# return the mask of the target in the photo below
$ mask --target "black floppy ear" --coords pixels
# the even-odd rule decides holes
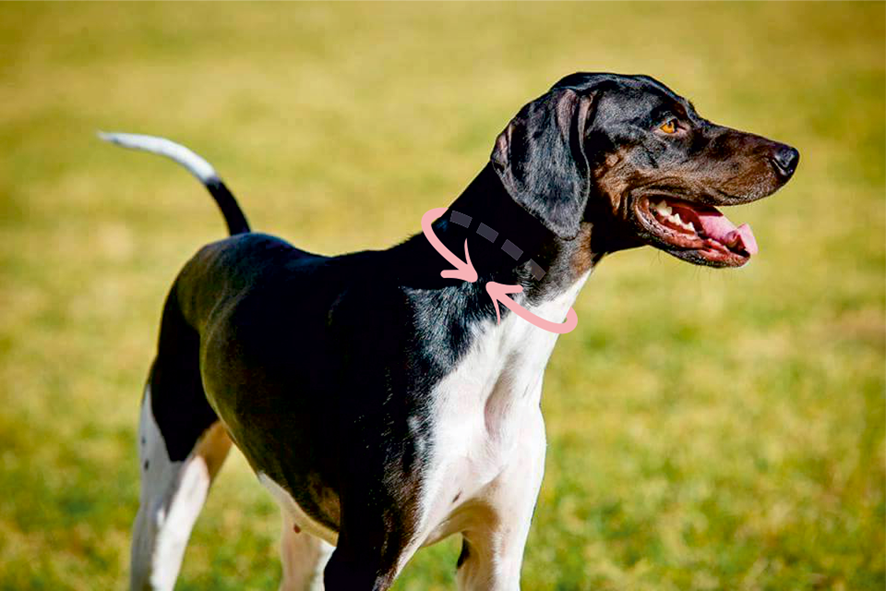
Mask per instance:
[[[559,237],[568,239],[577,236],[590,191],[588,161],[584,151],[584,132],[593,110],[595,93],[580,94],[569,88],[555,89],[524,107],[498,137],[491,158],[493,166],[511,197]]]

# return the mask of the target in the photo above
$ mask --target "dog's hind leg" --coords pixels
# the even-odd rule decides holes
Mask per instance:
[[[283,518],[281,542],[281,556],[283,576],[279,591],[323,591],[323,571],[335,547],[330,544],[310,534],[299,530],[292,519],[284,513]]]
[[[153,365],[142,402],[138,438],[141,479],[140,507],[135,521],[131,551],[131,590],[172,590],[178,575],[188,539],[198,515],[206,499],[212,481],[227,455],[231,445],[231,439],[205,398],[199,367],[199,336],[184,323],[174,304],[168,301],[162,323],[157,359]]]
[[[142,478],[139,510],[135,521],[131,552],[131,590],[172,590],[179,572],[188,539],[198,515],[207,497],[210,485],[228,453],[231,442],[220,422],[216,421],[199,436],[187,457],[176,462],[169,458],[163,435],[152,412],[152,392],[149,384],[142,406],[139,430],[139,443]]]

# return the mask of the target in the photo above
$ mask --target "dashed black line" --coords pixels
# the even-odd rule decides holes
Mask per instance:
[[[481,222],[478,227],[476,231],[479,235],[494,243],[498,236],[498,232],[493,229],[485,224]]]
[[[468,229],[472,220],[472,217],[457,211],[452,211],[450,218],[452,222],[460,225]]]
[[[523,251],[512,242],[510,240],[506,239],[504,243],[501,247],[502,250],[509,255],[516,261],[523,255]]]
[[[495,242],[499,234],[497,231],[484,223],[480,222],[475,232],[493,243]],[[518,246],[506,238],[501,247],[502,250],[516,261],[522,256],[523,252]],[[473,218],[466,214],[457,211],[451,210],[450,221],[463,227],[469,228]],[[530,258],[529,263],[530,271],[534,278],[540,281],[547,272],[535,261]]]

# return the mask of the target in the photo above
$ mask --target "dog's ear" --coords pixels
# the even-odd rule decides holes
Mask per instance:
[[[595,93],[579,93],[569,88],[557,88],[525,106],[498,137],[491,158],[493,166],[510,196],[559,237],[569,239],[577,235],[590,190],[588,160],[584,152],[584,134],[594,108]]]

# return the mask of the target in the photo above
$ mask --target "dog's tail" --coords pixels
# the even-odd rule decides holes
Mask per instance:
[[[99,138],[126,148],[141,150],[165,156],[183,166],[206,187],[220,208],[228,227],[230,235],[250,232],[250,228],[247,220],[233,195],[219,177],[211,164],[188,148],[164,138],[146,135],[123,133],[112,133],[98,132]]]

